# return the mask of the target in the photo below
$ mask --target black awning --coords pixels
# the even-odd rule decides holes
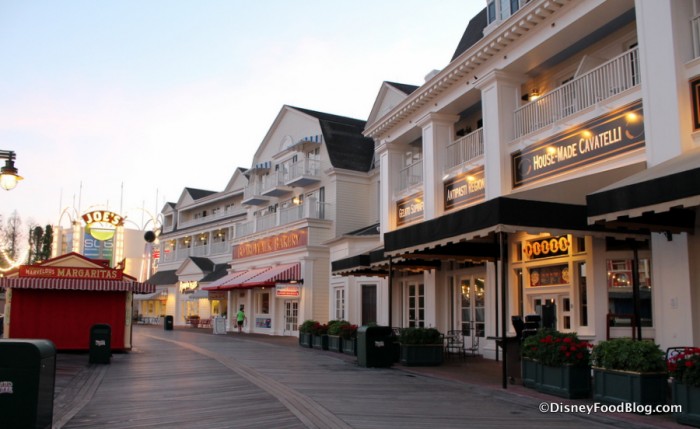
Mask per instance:
[[[369,269],[370,265],[370,258],[369,253],[365,253],[341,259],[336,261],[332,261],[331,268],[333,273],[346,271],[350,270],[361,269]]]
[[[402,251],[414,251],[421,247],[425,248],[474,238],[470,236],[485,236],[497,231],[536,229],[543,231],[561,230],[568,231],[605,231],[602,227],[588,225],[586,207],[581,205],[557,203],[499,197],[434,219],[386,233],[384,237],[385,253],[396,254]]]
[[[693,231],[695,223],[695,208],[700,206],[700,149],[694,149],[665,162],[649,168],[601,190],[587,196],[588,216],[589,223],[605,223],[610,226],[643,227],[653,231],[667,231],[672,232]]]

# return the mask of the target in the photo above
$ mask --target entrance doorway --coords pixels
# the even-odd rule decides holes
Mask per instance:
[[[362,285],[361,288],[362,293],[361,312],[361,324],[366,325],[377,322],[377,285]]]
[[[284,321],[284,333],[290,335],[295,335],[298,330],[298,318],[299,302],[295,300],[286,300],[284,303],[285,314]]]
[[[485,322],[486,318],[485,295],[485,273],[462,276],[460,281],[461,293],[461,328],[467,345],[471,345],[473,351],[479,350],[480,339],[485,338]]]
[[[423,283],[409,283],[406,285],[405,296],[407,301],[405,307],[407,310],[407,315],[406,326],[411,327],[425,327],[425,288]]]
[[[548,294],[546,295],[537,295],[531,297],[531,303],[533,312],[541,316],[541,326],[544,327],[562,331],[572,330],[572,308],[569,294]]]

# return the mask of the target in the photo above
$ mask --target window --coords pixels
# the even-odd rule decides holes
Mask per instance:
[[[362,294],[362,307],[361,324],[364,325],[377,322],[377,286],[365,284],[361,286]]]
[[[265,315],[270,314],[270,292],[264,292],[256,295],[256,313],[258,314]]]
[[[612,319],[611,326],[630,326],[631,320],[629,316],[634,314],[633,285],[633,259],[609,259],[607,261],[608,297],[609,313],[619,316]],[[640,321],[642,326],[652,326],[652,311],[650,265],[650,259],[639,259],[638,275],[639,279]]]
[[[493,0],[488,2],[487,9],[487,19],[489,25],[497,20],[505,20],[516,12],[520,7],[520,0]]]
[[[408,309],[408,327],[425,327],[425,301],[424,284],[409,284],[407,289]]]
[[[345,290],[342,286],[334,289],[335,301],[335,320],[345,320]]]
[[[588,326],[588,297],[586,273],[586,262],[580,262],[576,264],[576,271],[578,278],[578,296],[579,326]]]

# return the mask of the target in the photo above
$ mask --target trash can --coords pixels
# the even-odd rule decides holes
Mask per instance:
[[[173,330],[173,316],[171,315],[166,315],[164,319],[164,330],[169,331],[169,330]]]
[[[394,359],[394,340],[391,327],[383,326],[362,326],[358,329],[357,336],[357,349],[358,365],[365,367],[390,367]]]
[[[505,341],[506,349],[506,353],[505,360],[507,375],[511,384],[515,383],[515,381],[521,379],[521,340],[517,337],[506,337]],[[502,348],[503,346],[503,339],[497,340],[497,345]]]
[[[94,363],[109,364],[111,359],[111,326],[108,324],[96,324],[91,327],[90,333],[89,356],[89,363]]]
[[[18,339],[0,339],[0,428],[51,428],[53,416],[56,358],[56,352],[54,344],[50,340]]]

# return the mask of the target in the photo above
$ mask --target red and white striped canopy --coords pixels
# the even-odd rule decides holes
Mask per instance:
[[[225,290],[243,288],[250,288],[258,286],[273,286],[278,282],[301,281],[301,268],[299,263],[291,263],[289,264],[282,264],[272,267],[267,267],[235,272],[201,289],[210,291],[215,290]]]
[[[0,288],[25,289],[73,290],[104,291],[129,291],[137,293],[151,293],[155,292],[155,285],[147,283],[135,282],[130,282],[118,280],[82,279],[50,278],[40,278],[22,277],[12,278],[0,277]]]

